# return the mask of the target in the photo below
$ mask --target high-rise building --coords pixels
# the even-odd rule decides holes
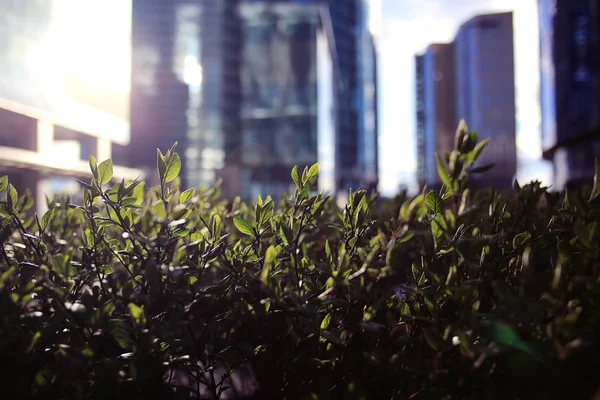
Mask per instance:
[[[156,148],[167,149],[177,140],[182,158],[182,178],[184,186],[194,187],[211,184],[228,161],[226,157],[239,147],[241,134],[239,112],[240,105],[239,62],[241,41],[237,6],[238,0],[205,0],[201,1],[183,0],[133,0],[133,53],[132,76],[131,118],[132,146],[115,150],[115,155],[121,157],[124,162],[149,170],[148,178],[155,178]]]
[[[459,120],[464,119],[471,130],[477,131],[480,140],[490,139],[488,146],[480,158],[479,166],[494,164],[493,168],[480,179],[475,175],[472,180],[475,187],[492,185],[500,189],[510,188],[516,173],[516,137],[513,30],[512,12],[477,16],[461,26],[452,44],[432,44],[424,55],[417,57],[417,135],[420,182],[435,186],[440,184],[437,175],[434,153],[439,153],[442,157],[452,149],[455,130]]]
[[[492,184],[500,189],[510,188],[515,177],[517,166],[516,143],[515,77],[514,62],[513,14],[510,12],[477,16],[461,26],[455,40],[456,52],[456,91],[457,119],[464,119],[471,130],[477,131],[480,140],[489,139],[489,144],[481,156],[479,165],[494,164],[494,168],[487,172],[481,180],[481,185]]]
[[[594,175],[594,158],[600,158],[600,3],[596,0],[539,0],[541,76],[542,136],[543,140],[544,158],[554,162],[554,187],[560,189],[570,186],[578,186],[583,183],[590,183]]]
[[[290,188],[290,169],[297,164],[304,166],[319,161],[321,168],[321,188],[336,192],[342,189],[377,186],[376,47],[367,25],[369,11],[365,0],[353,0],[342,3],[324,0],[309,1],[191,0],[134,0],[132,104],[132,147],[114,152],[133,165],[145,164],[149,170],[155,168],[155,154],[150,147],[168,148],[175,140],[179,142],[182,155],[184,186],[210,185],[216,178],[223,178],[222,192],[227,198],[238,195],[251,200],[258,194],[278,196]]]
[[[454,133],[456,129],[456,118],[455,61],[453,44],[432,44],[422,56],[418,56],[417,63],[418,67],[417,74],[417,123],[419,129],[417,135],[418,151],[419,183],[437,186],[441,184],[437,175],[436,162],[433,154],[437,153],[443,156],[452,150]]]
[[[240,184],[235,190],[245,198],[254,198],[257,194],[279,196],[291,188],[290,172],[294,165],[304,166],[319,162],[326,175],[331,170],[330,176],[334,179],[336,134],[334,112],[334,98],[336,89],[337,65],[333,43],[333,34],[327,8],[320,4],[303,4],[299,2],[243,2],[238,6],[242,29],[242,52],[240,65],[241,93],[241,132],[242,142],[236,164],[228,163],[228,169],[239,168]],[[330,180],[330,185],[320,184],[321,188],[333,192],[335,188]]]
[[[341,2],[334,0],[314,0],[329,4],[339,68],[341,84],[337,100],[337,113],[339,142],[338,147],[339,158],[337,186],[340,190],[356,189],[357,187],[376,189],[378,183],[377,152],[378,133],[377,108],[377,52],[375,40],[369,28],[370,13],[376,11],[371,9],[367,0],[346,0]]]

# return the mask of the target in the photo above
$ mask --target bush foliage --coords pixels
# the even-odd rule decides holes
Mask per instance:
[[[34,205],[28,193],[20,197],[6,177],[0,178],[0,191],[7,199],[0,204],[0,390],[4,398],[67,399],[234,398],[252,394],[259,399],[590,399],[598,386],[600,362],[600,264],[599,259],[600,181],[576,193],[552,193],[537,181],[522,187],[515,183],[513,195],[506,199],[494,190],[470,193],[468,179],[486,142],[460,124],[452,153],[436,159],[443,189],[385,203],[361,190],[351,193],[344,208],[312,189],[319,173],[318,166],[291,171],[296,191],[280,201],[259,198],[252,204],[219,200],[219,188],[180,190],[179,186],[180,159],[173,148],[157,157],[160,186],[146,189],[139,181],[112,183],[112,163],[90,159],[91,181],[82,183],[84,204],[71,204],[67,197],[48,201],[49,211],[39,218],[27,211]]]

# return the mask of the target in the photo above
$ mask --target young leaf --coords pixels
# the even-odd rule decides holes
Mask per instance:
[[[592,199],[596,196],[600,195],[600,160],[596,159],[595,160],[595,172],[594,176],[592,193],[591,194],[590,199]],[[2,191],[1,187],[1,182],[0,185],[0,194]]]
[[[260,216],[258,223],[259,226],[262,227],[272,219],[274,207],[272,200],[269,200],[261,207],[261,211]]]
[[[272,244],[267,250],[265,256],[263,267],[261,274],[261,280],[265,283],[267,283],[270,272],[274,264],[276,256],[276,252],[275,248]]]
[[[281,224],[279,230],[280,236],[282,240],[285,245],[289,245],[289,240],[285,229],[283,224]]]
[[[128,306],[129,312],[131,316],[137,325],[141,327],[146,325],[146,319],[145,314],[143,308],[133,303],[129,303]]]
[[[98,179],[98,169],[97,162],[96,158],[92,155],[90,155],[89,159],[89,163],[90,169],[95,179]]]
[[[178,176],[181,169],[181,161],[179,155],[174,152],[168,160],[164,177],[164,183],[168,183],[174,180]]]
[[[0,177],[0,193],[2,193],[7,189],[8,185],[8,176],[5,175]]]
[[[193,188],[191,189],[189,189],[180,194],[179,199],[180,203],[185,203],[193,198],[195,194],[196,190]]]
[[[435,239],[439,239],[443,234],[448,229],[447,224],[442,213],[437,213],[431,222],[431,226],[432,234],[434,235]]]
[[[518,248],[527,242],[531,239],[531,234],[528,232],[524,232],[517,235],[513,238],[513,248],[516,249]]]
[[[112,161],[110,159],[103,161],[98,167],[98,178],[97,178],[100,184],[107,184],[112,179],[113,175],[113,166]]]
[[[318,163],[316,163],[312,165],[308,172],[306,177],[306,181],[309,182],[314,178],[318,176],[319,172],[319,167]]]
[[[434,191],[431,191],[426,195],[425,200],[426,204],[432,213],[435,214],[442,213],[443,211],[443,203],[441,198],[438,194],[438,193]]]
[[[322,330],[326,330],[329,326],[332,318],[331,313],[328,313],[323,319],[321,323],[320,328]]]
[[[302,188],[303,185],[302,184],[299,174],[298,166],[294,166],[291,173],[291,176],[296,185],[298,189]]]
[[[136,203],[137,205],[141,205],[144,199],[144,196],[145,182],[142,182],[135,186],[133,190],[132,197],[136,197]]]
[[[473,150],[472,150],[467,154],[465,163],[467,167],[473,164],[479,157],[489,142],[489,139],[485,139],[475,145]],[[475,137],[475,141],[477,140]]]
[[[17,205],[18,199],[18,193],[15,187],[11,184],[9,184],[8,190],[8,194],[7,199],[6,197],[8,207],[12,209],[13,207]]]
[[[157,163],[159,178],[163,183],[164,181],[166,170],[166,163],[165,158],[161,151],[157,147]]]
[[[437,167],[437,171],[440,178],[450,192],[450,194],[453,194],[454,190],[453,191],[453,186],[448,169],[445,163],[440,157],[437,153],[435,155]]]
[[[50,209],[45,213],[40,222],[40,227],[42,232],[43,232],[53,219],[55,213],[55,209]]]
[[[237,215],[233,217],[234,224],[236,227],[240,232],[250,236],[254,236],[254,232],[253,227],[250,223],[244,220],[241,216]]]

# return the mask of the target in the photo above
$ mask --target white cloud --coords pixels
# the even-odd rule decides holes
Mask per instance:
[[[414,98],[414,56],[433,42],[450,42],[461,24],[475,15],[489,12],[514,11],[515,58],[517,121],[517,144],[520,155],[528,159],[538,158],[541,152],[540,144],[539,73],[537,0],[482,0],[475,2],[468,0],[402,0],[383,0],[383,26],[381,40],[380,82],[381,98],[380,128],[381,190],[384,194],[393,194],[398,189],[399,178],[416,169]],[[534,167],[527,171],[535,171]]]

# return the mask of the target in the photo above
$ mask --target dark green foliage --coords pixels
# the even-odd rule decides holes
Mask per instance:
[[[220,201],[218,186],[200,191],[179,189],[180,160],[174,148],[156,155],[161,186],[149,189],[137,181],[112,184],[112,162],[89,159],[93,180],[81,183],[85,204],[71,204],[65,197],[51,201],[46,215],[27,217],[33,202],[28,194],[20,197],[5,177],[0,178],[0,190],[8,195],[0,208],[0,392],[5,399],[132,399],[208,397],[232,392],[220,381],[232,371],[261,386],[255,398],[285,399],[589,399],[600,384],[600,271],[599,245],[600,199],[598,183],[577,193],[555,194],[535,183],[521,187],[515,182],[514,197],[506,199],[494,191],[469,193],[467,176],[485,145],[461,123],[453,152],[437,159],[443,189],[385,203],[361,190],[350,193],[346,207],[340,208],[329,197],[311,192],[318,175],[318,166],[291,171],[296,192],[280,201],[259,198],[254,204]],[[190,384],[175,391],[172,386],[185,381]]]

